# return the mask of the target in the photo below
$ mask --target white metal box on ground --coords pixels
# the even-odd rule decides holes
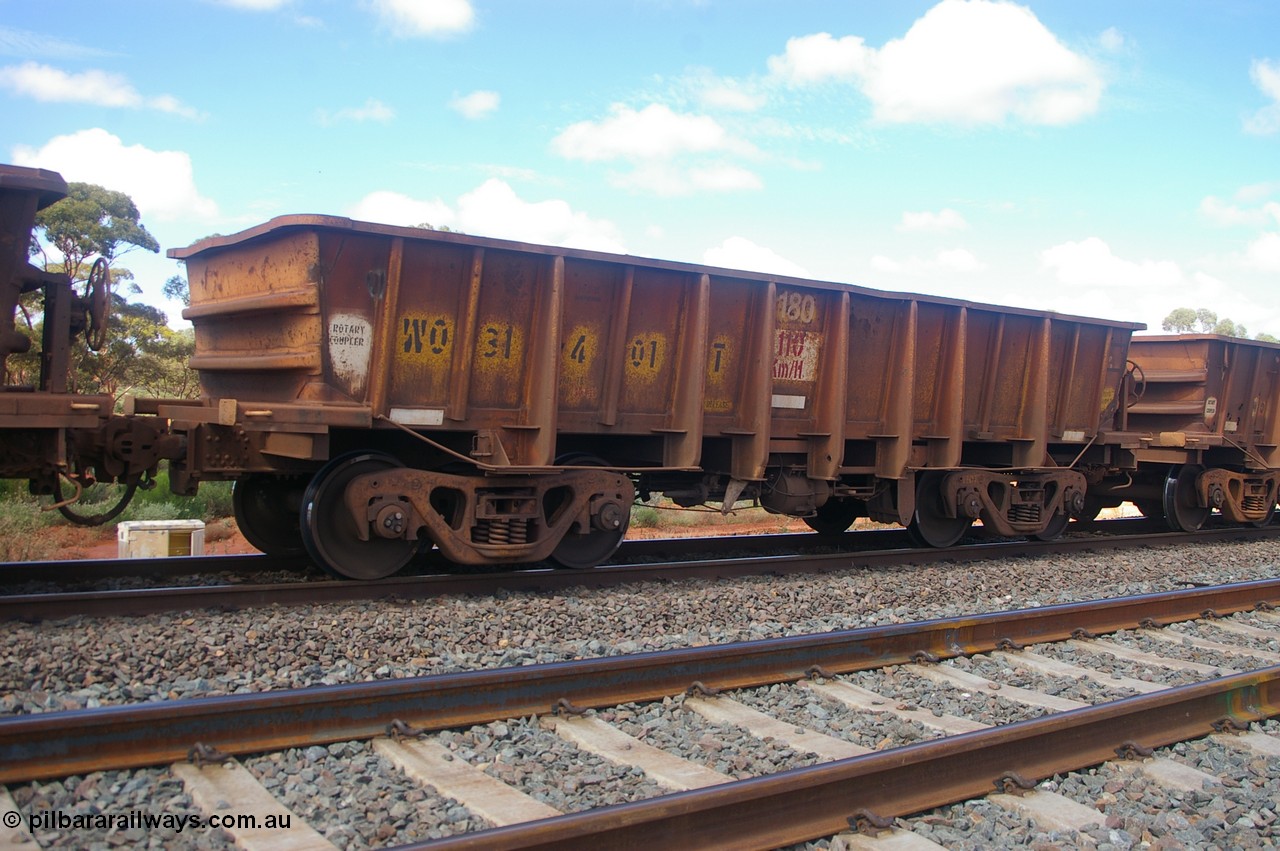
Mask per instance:
[[[205,524],[199,520],[171,520],[167,521],[128,521],[119,523],[117,528],[118,558],[155,558],[173,556],[203,555]]]

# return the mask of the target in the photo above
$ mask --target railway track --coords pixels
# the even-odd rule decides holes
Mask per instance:
[[[355,798],[361,785],[385,789],[367,775],[372,763],[397,774],[396,788],[437,821],[391,832],[382,844],[438,837],[438,847],[478,848],[671,847],[771,848],[850,831],[925,828],[945,816],[908,817],[945,804],[981,797],[983,806],[1012,809],[1034,829],[1087,838],[1087,831],[1115,816],[1050,791],[1075,784],[1073,772],[1103,763],[1108,776],[1136,772],[1185,799],[1242,779],[1207,776],[1162,748],[1194,738],[1247,753],[1272,778],[1280,767],[1280,736],[1226,732],[1280,715],[1280,614],[1280,579],[779,639],[419,678],[13,717],[0,720],[0,780],[11,786],[20,811],[39,778],[87,778],[124,769],[172,772],[202,816],[290,814],[290,827],[318,848],[337,827],[333,812],[294,789],[287,766],[302,760],[313,775],[341,775],[343,761],[356,760]],[[696,719],[696,742],[664,748],[671,718]],[[246,847],[281,834],[242,826],[229,831]],[[881,719],[853,734],[833,720],[853,714]],[[1068,683],[1090,682],[1089,700],[1062,696]],[[363,805],[390,814],[397,795]],[[552,766],[536,762],[547,753],[573,754]],[[1001,718],[976,721],[980,703]]]
[[[523,569],[496,573],[415,575],[372,581],[310,579],[305,581],[233,582],[214,580],[197,585],[33,593],[12,593],[0,596],[0,619],[40,620],[72,616],[141,615],[160,612],[211,608],[240,609],[268,605],[300,605],[384,599],[417,599],[450,594],[494,593],[501,590],[551,592],[574,587],[607,587],[655,579],[720,578],[969,561],[996,558],[1135,548],[1201,542],[1266,539],[1280,536],[1280,524],[1261,528],[1223,527],[1190,535],[1169,532],[1070,536],[1049,542],[1030,540],[998,541],[947,548],[911,549],[864,549],[860,542],[847,549],[841,545],[858,534],[822,540],[817,536],[777,535],[751,541],[753,550],[796,549],[798,543],[805,545],[800,553],[728,558],[708,557],[612,564],[585,571]],[[687,555],[708,556],[716,548],[739,547],[741,542],[707,537],[680,543]],[[202,565],[228,560],[233,571],[273,565],[265,556],[189,559]],[[647,541],[627,550],[631,558],[662,556],[671,546],[671,541]],[[198,564],[176,567],[156,558],[156,569],[186,577]],[[48,566],[50,574],[67,575],[75,564],[57,563]],[[900,536],[888,532],[883,537],[901,544]],[[22,568],[13,565],[12,577],[22,574]],[[114,561],[107,569],[116,570],[119,563]]]
[[[31,584],[68,585],[127,579],[157,580],[203,574],[225,577],[250,577],[267,573],[322,574],[307,558],[284,559],[258,554],[232,555],[129,559],[107,558],[54,561],[0,563],[0,588]],[[619,564],[723,556],[729,547],[744,554],[752,552],[874,551],[915,547],[903,528],[863,529],[832,535],[792,533],[641,539],[624,541],[609,564]],[[1123,518],[1076,524],[1074,532],[1097,536],[1149,534],[1166,530],[1162,523],[1141,518]],[[422,556],[405,571],[417,575],[443,572],[445,563],[432,556]],[[969,541],[983,541],[980,527],[971,534]]]

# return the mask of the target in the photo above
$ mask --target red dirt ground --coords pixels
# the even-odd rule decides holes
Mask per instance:
[[[658,527],[632,527],[627,534],[627,540],[665,538],[694,537],[721,535],[747,535],[811,531],[801,520],[769,516],[744,519],[739,522],[720,522],[690,525],[665,525]],[[247,543],[236,528],[233,520],[228,519],[206,526],[205,555],[216,555],[254,553],[259,552]],[[104,530],[90,542],[69,545],[59,556],[65,559],[105,559],[115,557],[119,550],[114,530]]]

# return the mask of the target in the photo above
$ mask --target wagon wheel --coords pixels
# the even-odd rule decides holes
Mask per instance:
[[[1277,514],[1277,506],[1273,503],[1269,508],[1264,517],[1253,521],[1249,521],[1248,525],[1259,528],[1267,526],[1274,522]]]
[[[1199,506],[1196,494],[1196,481],[1203,468],[1198,464],[1172,465],[1166,477],[1163,494],[1163,505],[1166,522],[1173,531],[1193,532],[1201,528],[1211,512],[1211,508]]]
[[[850,528],[856,519],[862,515],[862,505],[854,500],[838,499],[832,498],[819,507],[813,516],[803,518],[804,523],[816,532],[822,535],[833,535],[842,533]]]
[[[1096,520],[1104,508],[1113,507],[1101,497],[1096,496],[1086,495],[1083,510],[1073,519],[1082,523]]]
[[[1135,499],[1133,503],[1143,517],[1147,519],[1156,520],[1164,519],[1164,506],[1161,499]]]
[[[278,557],[292,557],[306,554],[300,526],[300,511],[306,480],[299,476],[250,475],[235,482],[232,493],[233,512],[239,530],[249,544],[266,554]]]
[[[100,351],[105,344],[107,332],[110,302],[110,270],[106,259],[100,257],[94,262],[85,285],[85,300],[88,304],[88,325],[85,331],[87,344],[92,351]]]
[[[1033,534],[1031,537],[1037,540],[1046,541],[1053,541],[1060,537],[1066,529],[1071,518],[1064,512],[1058,511],[1049,522],[1045,529],[1038,533]]]
[[[560,566],[572,569],[590,569],[606,561],[621,545],[629,525],[630,516],[628,512],[623,515],[621,527],[612,530],[600,529],[593,527],[587,534],[567,533],[550,555],[550,559]],[[601,458],[584,453],[570,453],[557,458],[555,462],[556,466],[575,466],[608,467],[608,463]]]
[[[945,474],[935,471],[920,473],[917,480],[916,495],[916,509],[907,530],[912,539],[919,545],[942,548],[956,544],[971,526],[972,520],[967,517],[951,517],[946,514],[942,497],[941,486]]]
[[[401,464],[390,455],[369,451],[357,451],[334,458],[315,474],[306,488],[301,505],[299,522],[302,541],[308,554],[326,571],[341,578],[372,580],[388,577],[403,568],[419,549],[422,541],[372,536],[366,541],[359,538],[355,520],[346,506],[344,496],[348,484],[357,477],[368,473],[401,468]]]

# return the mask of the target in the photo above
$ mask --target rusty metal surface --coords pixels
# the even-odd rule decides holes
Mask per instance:
[[[702,463],[703,437],[718,437],[729,445],[716,468],[742,480],[760,480],[769,451],[798,451],[810,478],[829,481],[845,468],[898,478],[908,466],[957,466],[969,441],[1006,445],[1003,465],[1045,466],[1050,443],[1082,444],[1096,433],[1101,412],[1112,400],[1132,323],[1076,318],[828,283],[313,216],[289,216],[233,236],[213,238],[169,254],[188,263],[198,350],[195,362],[207,395],[280,402],[345,400],[369,406],[374,414],[425,432],[496,432],[513,466],[544,465],[552,462],[557,434],[630,441],[599,444],[628,457],[606,458],[617,465],[692,469]],[[286,318],[279,327],[261,321],[280,312]],[[864,442],[844,459],[846,441]],[[913,442],[929,445],[923,454],[912,453]]]
[[[1139,367],[1144,388],[1140,398],[1128,406],[1128,429],[1146,434],[1149,449],[1187,450],[1181,454],[1225,446],[1238,450],[1249,467],[1280,468],[1280,344],[1211,335],[1134,337],[1129,355]]]
[[[996,728],[663,797],[404,847],[442,849],[687,849],[772,849],[847,831],[860,812],[876,820],[890,819],[1002,790],[1006,777],[1033,781],[1111,760],[1130,744],[1149,749],[1207,735],[1225,718],[1242,724],[1280,715],[1280,666]]]
[[[562,538],[576,525],[585,535],[605,501],[610,503],[610,514],[622,530],[636,494],[629,478],[615,473],[595,470],[574,470],[507,481],[499,477],[458,476],[402,468],[360,475],[348,483],[343,499],[353,515],[369,521],[358,529],[363,540],[372,535],[417,540],[416,530],[425,525],[433,542],[451,562],[466,564],[502,564],[542,560],[550,556]],[[443,500],[458,506],[455,516],[442,516],[432,506]]]
[[[575,454],[619,472],[690,473],[637,481],[641,491],[664,491],[682,505],[752,496],[774,512],[810,517],[832,496],[869,501],[862,513],[906,525],[915,513],[915,470],[968,467],[1027,472],[1070,465],[1095,439],[1114,407],[1133,325],[799,279],[312,216],[293,216],[229,237],[214,238],[169,254],[187,262],[192,286],[191,308],[203,392],[225,428],[315,434],[279,411],[312,405],[322,434],[338,426],[327,411],[368,410],[373,423],[345,448],[396,452],[396,426],[419,436],[411,466],[435,470],[468,458],[486,471],[525,472]],[[282,468],[280,457],[315,463],[332,447],[313,438],[277,436],[274,454],[250,438],[180,422],[174,427],[191,436],[187,472],[193,480]],[[1002,516],[1000,528],[1038,534],[1065,516],[1052,499],[1025,516]],[[418,511],[415,528],[448,525],[467,539],[477,528]],[[448,544],[460,562],[492,561],[467,543],[461,550]]]
[[[1194,618],[1210,608],[1222,615],[1280,601],[1280,579],[1216,587],[891,626],[510,669],[494,669],[411,679],[54,713],[0,719],[0,783],[181,760],[197,742],[234,754],[383,735],[393,719],[431,730],[548,712],[563,698],[582,708],[655,699],[682,692],[696,681],[715,688],[739,688],[805,677],[815,666],[841,673],[906,662],[922,651],[939,658],[993,650],[1008,639],[1021,644],[1065,639],[1080,628],[1096,634],[1135,627],[1148,618],[1160,624]]]
[[[19,296],[33,283],[39,280],[40,273],[28,263],[28,254],[36,212],[66,196],[67,185],[59,173],[45,170],[0,164],[0,375],[5,374],[5,362],[9,354],[28,351],[28,339],[16,330],[15,315]]]

